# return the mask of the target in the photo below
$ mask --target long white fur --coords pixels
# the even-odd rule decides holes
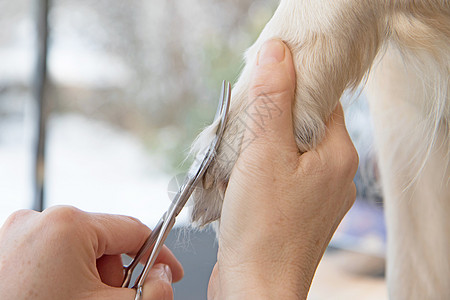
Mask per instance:
[[[275,37],[284,40],[292,50],[297,76],[296,101],[294,108],[294,122],[297,144],[302,152],[315,147],[325,132],[325,123],[345,89],[355,89],[373,67],[368,78],[368,91],[374,118],[376,138],[385,199],[388,230],[388,268],[389,294],[392,299],[450,299],[450,190],[450,110],[449,89],[450,67],[450,0],[375,0],[371,1],[349,0],[281,0],[280,5],[254,45],[249,48],[245,56],[246,65],[233,89],[230,115],[222,144],[219,149],[217,159],[209,169],[203,183],[203,189],[196,190],[192,218],[200,226],[219,220],[223,198],[232,168],[238,156],[245,125],[244,111],[251,100],[247,98],[251,69],[259,49],[266,40]],[[205,133],[197,139],[196,150],[209,143],[212,135]]]

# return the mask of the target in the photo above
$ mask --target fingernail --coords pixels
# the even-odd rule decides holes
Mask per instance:
[[[272,39],[265,42],[258,53],[257,65],[261,66],[270,64],[279,63],[283,61],[285,57],[285,49],[284,45],[281,41],[276,39]]]
[[[172,283],[172,274],[171,270],[169,266],[164,264],[157,264],[155,265],[154,265],[149,274],[149,275],[150,280],[160,280],[166,282],[170,284]]]
[[[172,273],[170,267],[168,265],[164,265],[163,271],[165,278],[166,276],[165,280],[170,283],[172,283]]]

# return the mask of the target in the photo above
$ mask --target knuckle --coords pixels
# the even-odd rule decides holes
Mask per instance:
[[[356,200],[356,187],[353,181],[349,187],[348,186],[346,191],[341,205],[342,209],[344,215],[351,209],[354,204]]]
[[[299,165],[302,173],[306,176],[317,176],[323,178],[323,180],[330,180],[343,178],[347,180],[353,180],[357,170],[359,162],[358,154],[352,143],[336,149],[336,153],[333,157],[323,156],[317,151],[313,150],[304,153],[301,157]]]
[[[4,227],[11,227],[18,223],[20,223],[24,221],[24,220],[28,218],[32,215],[36,213],[35,211],[27,209],[24,209],[16,211],[9,216],[5,222],[3,226]]]
[[[356,200],[357,191],[356,189],[356,185],[352,182],[349,193],[347,199],[346,207],[347,211],[352,207]]]
[[[322,176],[329,172],[329,165],[327,161],[323,159],[317,151],[311,150],[301,155],[299,164],[299,168],[303,176]]]
[[[141,226],[145,226],[139,219],[131,216],[125,216],[125,218],[126,218],[131,222],[136,224],[137,225]]]
[[[260,113],[256,115],[266,114],[270,114],[281,115],[283,112],[283,108],[292,103],[294,96],[293,92],[286,89],[282,87],[274,87],[263,84],[257,84],[252,87],[250,93],[250,97],[249,101],[253,109]]]
[[[275,99],[285,96],[288,92],[288,90],[282,87],[275,85],[263,82],[261,83],[254,83],[251,89],[251,94],[252,98],[249,100],[253,101],[258,99],[259,98],[264,97],[277,98]]]
[[[78,221],[83,217],[82,211],[72,206],[54,206],[44,211],[44,221],[53,225],[52,227],[56,229],[63,228],[67,229],[65,225],[69,225],[80,222]]]
[[[130,221],[130,225],[132,225],[137,234],[137,232],[142,233],[142,237],[144,240],[148,237],[146,236],[151,232],[150,228],[143,223],[138,219],[134,217],[130,216],[123,216],[129,223]]]
[[[358,154],[353,144],[349,138],[345,143],[343,142],[335,146],[333,154],[333,158],[331,164],[333,172],[337,178],[341,178],[347,180],[353,180],[357,170],[359,162]]]
[[[285,69],[280,69],[261,69],[256,73],[253,74],[254,77],[252,78],[251,91],[253,95],[258,95],[262,93],[272,95],[276,95],[288,93],[292,95],[294,91],[294,87]]]
[[[265,106],[269,105],[282,104],[287,103],[291,104],[294,99],[294,91],[293,87],[289,84],[285,78],[276,78],[279,76],[273,76],[273,74],[269,74],[269,76],[264,76],[253,81],[248,94],[250,98],[248,99],[250,102],[255,104],[260,103],[264,104]]]
[[[359,164],[359,157],[357,152],[353,144],[346,146],[345,148],[341,155],[342,155],[342,159],[344,163],[343,170],[346,176],[352,179],[355,175]]]

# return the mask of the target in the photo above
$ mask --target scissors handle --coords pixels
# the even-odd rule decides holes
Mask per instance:
[[[159,221],[155,228],[141,247],[135,257],[132,261],[128,266],[124,267],[124,278],[121,286],[126,288],[130,287],[130,284],[133,272],[136,266],[138,265],[142,258],[155,243],[163,225],[165,214]]]
[[[149,237],[143,247],[148,243],[149,247],[143,253],[145,254],[152,245],[153,247],[151,253],[145,265],[144,269],[136,281],[133,287],[136,291],[135,300],[143,300],[143,286],[149,272],[155,263],[157,258],[168,235],[175,223],[175,217],[170,218],[166,219],[167,214],[160,220],[160,221],[155,229]],[[127,276],[124,281],[129,277],[128,281],[125,286],[123,285],[121,286],[124,287],[129,287],[130,282],[131,278],[132,270],[126,274]],[[142,247],[139,252],[144,249]],[[132,263],[137,260],[136,259]]]
[[[173,217],[163,223],[161,230],[158,235],[156,241],[149,257],[146,263],[143,271],[140,275],[135,284],[133,288],[137,290],[142,288],[147,277],[149,272],[154,265],[168,235],[173,227],[175,223],[175,218]]]

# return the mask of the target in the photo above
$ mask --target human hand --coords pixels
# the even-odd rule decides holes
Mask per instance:
[[[150,233],[150,229],[137,220],[126,216],[86,213],[72,207],[52,207],[41,213],[29,210],[22,210],[11,215],[0,230],[0,299],[32,300],[76,300],[100,299],[135,300],[136,290],[120,287],[123,276],[121,253],[135,255]],[[173,298],[171,282],[180,280],[184,273],[181,265],[167,247],[163,247],[156,264],[150,272],[144,287],[144,300],[159,299],[168,300]]]
[[[243,137],[253,140],[241,153],[233,170],[224,199],[220,226],[218,260],[211,277],[208,293],[209,299],[305,299],[318,264],[328,244],[338,225],[355,200],[356,190],[353,180],[358,164],[358,156],[345,127],[342,107],[338,104],[329,121],[325,138],[315,150],[300,154],[294,138],[292,110],[296,80],[294,68],[290,51],[282,42],[276,40],[265,43],[258,56],[258,63],[254,68],[249,99],[253,99],[249,111],[258,114],[258,108],[267,106],[267,98],[281,111],[280,117],[265,118],[263,126],[249,119],[247,125],[249,129]]]

